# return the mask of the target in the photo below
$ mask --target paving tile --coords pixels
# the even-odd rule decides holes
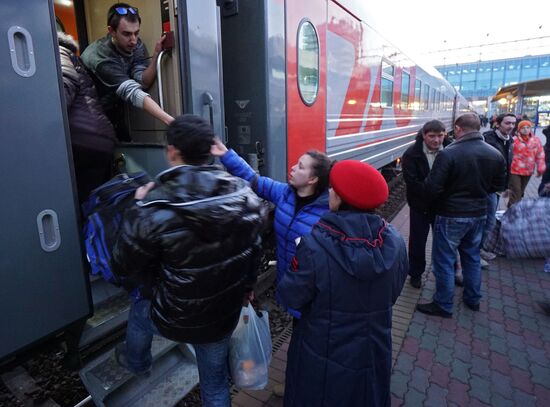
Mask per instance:
[[[406,394],[404,400],[403,407],[415,407],[422,406],[424,401],[426,397],[425,392],[421,392],[413,388],[411,388]]]
[[[541,366],[537,364],[533,363],[529,367],[531,374],[533,384],[538,384],[544,386],[550,390],[550,368]]]
[[[404,396],[408,390],[407,384],[411,377],[407,374],[402,373],[398,371],[394,371],[391,377],[391,381],[390,385],[391,393],[397,398],[402,400]]]
[[[451,363],[453,359],[452,354],[452,349],[448,348],[444,346],[437,346],[435,350],[435,361],[444,365],[449,366],[450,366]]]
[[[414,368],[415,357],[406,353],[401,353],[399,357],[394,365],[393,369],[394,371],[398,371],[406,375],[410,374]]]
[[[439,363],[434,363],[432,367],[430,378],[430,384],[436,384],[443,388],[447,388],[450,381],[450,368]]]
[[[527,407],[535,407],[536,405],[536,399],[535,395],[530,392],[525,392],[520,390],[514,389],[513,396],[512,398],[516,406]]]
[[[488,390],[490,389],[490,381],[486,378],[474,375],[472,375],[469,382],[470,388],[469,395],[473,398],[489,405],[491,401],[490,398],[491,394]]]
[[[447,389],[448,391],[448,400],[456,403],[460,406],[467,406],[469,403],[469,397],[468,393],[469,387],[468,385],[456,380],[451,380]]]
[[[509,376],[496,371],[492,371],[491,374],[491,391],[494,395],[496,393],[509,400],[512,398],[512,392],[513,392],[511,380]]]
[[[488,359],[475,355],[472,357],[471,364],[470,372],[473,376],[474,374],[480,377],[489,378],[491,373],[490,362]]]
[[[493,406],[504,407],[514,407],[514,404],[513,400],[505,398],[499,394],[495,393],[491,395],[491,403]]]
[[[433,351],[429,351],[424,349],[420,349],[417,355],[417,359],[416,360],[415,365],[424,369],[429,370],[431,369],[435,355]]]
[[[454,359],[451,364],[451,370],[450,377],[458,380],[463,383],[468,383],[469,375],[468,368],[469,370],[469,364],[462,361],[458,359]]]
[[[424,407],[440,407],[445,405],[447,397],[448,391],[447,389],[436,384],[432,383],[429,387],[427,391],[427,396],[424,402]]]
[[[531,375],[530,371],[517,368],[518,367],[511,367],[509,373],[512,380],[512,385],[514,388],[526,393],[531,394],[533,393],[533,384],[531,379]]]
[[[417,367],[414,371],[410,380],[408,383],[409,389],[413,388],[421,392],[425,393],[429,385],[429,381],[430,371],[419,367]],[[406,397],[405,400],[406,402]]]

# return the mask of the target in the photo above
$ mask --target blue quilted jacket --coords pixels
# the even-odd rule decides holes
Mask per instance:
[[[277,282],[281,279],[283,274],[287,270],[296,251],[297,238],[310,234],[312,228],[322,215],[329,211],[328,200],[328,192],[324,192],[312,203],[305,206],[295,215],[296,194],[295,189],[286,183],[276,181],[267,177],[259,176],[234,150],[230,150],[220,159],[223,164],[232,175],[238,176],[250,182],[253,189],[259,196],[275,204],[274,227],[277,239],[276,254],[277,258]],[[288,308],[289,313],[296,317],[300,318],[300,312]],[[277,300],[282,304],[279,297],[277,292]]]

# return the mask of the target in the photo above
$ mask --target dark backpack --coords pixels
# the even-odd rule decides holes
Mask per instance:
[[[117,276],[112,267],[112,252],[120,231],[124,211],[134,203],[134,195],[137,188],[151,181],[150,177],[144,172],[133,174],[120,174],[92,191],[87,201],[82,204],[82,212],[86,219],[84,226],[84,239],[87,256],[93,275],[101,275],[103,279],[118,286],[122,286],[136,299],[140,297],[139,283],[131,279]]]

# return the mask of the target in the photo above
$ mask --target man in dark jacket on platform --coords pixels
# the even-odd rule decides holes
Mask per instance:
[[[283,303],[301,312],[301,317],[294,328],[288,352],[285,385],[284,406],[289,407],[353,406],[362,407],[389,406],[392,351],[391,327],[392,321],[392,307],[400,293],[407,275],[408,264],[405,242],[395,229],[373,211],[388,198],[388,186],[378,171],[366,163],[348,160],[335,164],[330,174],[329,204],[331,212],[325,214],[313,228],[311,234],[302,237],[291,265],[291,269],[286,271],[279,283],[278,290]]]
[[[417,305],[417,311],[448,318],[452,317],[454,290],[454,266],[457,249],[461,260],[464,284],[463,301],[468,308],[475,311],[479,310],[481,295],[480,245],[487,212],[487,194],[504,190],[505,186],[505,159],[497,150],[486,143],[480,133],[480,119],[475,113],[465,113],[456,120],[454,126],[456,141],[451,144],[438,154],[426,182],[426,190],[437,203],[433,245],[433,272],[436,279],[436,291],[431,303]]]
[[[112,157],[116,139],[113,127],[101,107],[93,81],[77,54],[78,46],[72,37],[64,33],[58,33],[59,50],[65,98],[67,109],[69,126],[79,202],[85,201],[91,191],[111,178],[111,169]]]
[[[214,140],[214,133],[209,123],[197,116],[185,115],[179,117],[169,126],[167,136],[167,157],[171,167],[157,176],[156,183],[137,189],[135,206],[125,213],[121,234],[112,253],[118,273],[125,275],[151,272],[152,267],[158,269],[159,276],[152,300],[146,299],[133,304],[129,316],[126,342],[117,348],[117,361],[135,374],[147,373],[151,368],[151,343],[153,334],[159,334],[171,340],[193,344],[196,352],[201,386],[202,403],[206,406],[230,406],[227,362],[229,339],[238,321],[244,297],[254,284],[259,258],[259,236],[264,217],[264,210],[259,199],[246,182],[213,165],[210,150]]]
[[[510,113],[506,113],[496,117],[496,128],[482,134],[485,141],[499,151],[505,159],[506,163],[505,185],[508,185],[508,178],[512,159],[513,131],[516,125],[516,118],[514,114]],[[482,242],[482,247],[489,232],[494,226],[496,222],[495,215],[498,207],[500,196],[495,192],[488,195],[488,202],[487,217],[483,231]],[[481,254],[482,258],[486,260],[491,260],[496,257],[493,253],[487,252],[482,249]]]
[[[445,125],[436,119],[426,122],[418,134],[415,143],[404,152],[402,163],[403,176],[406,184],[406,194],[410,212],[409,245],[409,266],[410,284],[416,288],[421,288],[421,277],[426,267],[425,250],[430,227],[434,223],[435,216],[431,201],[425,191],[424,182],[438,153],[443,149],[445,142]]]

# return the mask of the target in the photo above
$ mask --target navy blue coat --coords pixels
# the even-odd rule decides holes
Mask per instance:
[[[392,307],[400,293],[408,272],[407,254],[404,240],[394,228],[377,215],[363,212],[343,211],[324,215],[314,227],[311,234],[301,240],[291,268],[287,270],[279,284],[280,297],[288,305],[301,311],[302,317],[294,329],[288,353],[284,405],[288,407],[355,406],[390,406],[390,384],[392,348],[391,332],[392,318]]]
[[[259,196],[275,204],[274,228],[277,240],[276,254],[277,260],[277,283],[281,278],[284,272],[289,268],[290,262],[296,251],[296,239],[310,233],[313,226],[321,216],[329,211],[328,200],[328,192],[323,193],[312,203],[303,207],[299,212],[295,214],[296,198],[295,189],[288,184],[276,181],[267,177],[259,176],[234,150],[229,150],[220,160],[231,174],[242,178],[250,182],[253,189]],[[287,310],[294,316],[299,318],[300,314],[293,309]],[[278,296],[278,301],[287,306]]]

